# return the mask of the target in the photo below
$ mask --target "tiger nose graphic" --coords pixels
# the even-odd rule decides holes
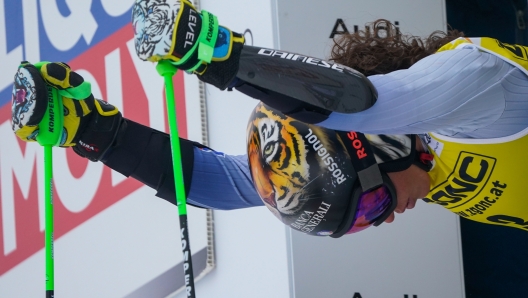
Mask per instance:
[[[273,193],[269,196],[264,198],[264,196],[262,199],[271,206],[275,208],[277,207],[276,202],[275,202]]]

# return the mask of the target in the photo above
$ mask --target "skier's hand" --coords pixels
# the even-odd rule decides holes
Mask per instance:
[[[25,141],[35,141],[39,131],[39,124],[40,124],[48,105],[48,85],[63,91],[66,96],[62,96],[62,100],[64,107],[64,127],[60,143],[60,146],[71,146],[75,145],[74,139],[82,122],[94,107],[94,99],[90,91],[90,85],[84,82],[83,78],[76,73],[70,70],[68,65],[61,63],[37,63],[36,66],[27,62],[23,62],[19,67],[14,79],[14,83],[12,95],[12,129],[19,138]],[[83,100],[72,100],[73,96]]]
[[[59,62],[53,63],[41,62],[34,65],[23,61],[15,75],[12,96],[12,129],[19,138],[24,141],[35,141],[39,133],[39,126],[47,109],[48,101],[48,88],[54,88],[58,90],[63,106],[62,115],[54,115],[54,117],[63,117],[63,127],[58,129],[62,129],[62,133],[59,146],[64,147],[73,147],[76,152],[82,156],[96,161],[101,157],[111,144],[122,117],[117,108],[101,100],[95,100],[91,92],[91,86],[78,74],[71,70],[67,64]],[[97,146],[85,138],[94,139],[94,129],[99,136]],[[105,132],[113,132],[111,137],[104,137]]]
[[[135,34],[135,48],[139,59],[151,61],[169,60],[179,69],[195,73],[204,81],[224,90],[234,78],[238,70],[238,62],[245,38],[240,34],[233,32],[227,28],[219,25],[216,17],[206,12],[199,13],[188,0],[176,1],[169,3],[160,3],[154,0],[137,0],[133,10],[133,18],[132,22]]]

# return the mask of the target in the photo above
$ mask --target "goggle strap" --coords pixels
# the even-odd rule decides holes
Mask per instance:
[[[373,226],[378,226],[381,224],[393,213],[397,206],[397,197],[395,192],[395,188],[392,182],[385,173],[385,178],[384,183],[386,187],[387,190],[389,190],[391,198],[392,198],[391,205],[391,206],[384,211],[382,215],[379,216],[373,224]]]
[[[377,164],[373,164],[367,168],[358,172],[358,176],[362,189],[363,192],[366,192],[375,188],[378,187],[383,184],[383,180],[381,174],[381,173]]]

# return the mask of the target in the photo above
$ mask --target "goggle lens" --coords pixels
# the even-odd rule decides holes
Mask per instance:
[[[369,227],[378,221],[381,217],[385,217],[383,220],[389,215],[386,211],[392,206],[392,194],[387,186],[384,185],[378,188],[361,194],[358,200],[354,223],[346,234],[352,234],[363,230]]]

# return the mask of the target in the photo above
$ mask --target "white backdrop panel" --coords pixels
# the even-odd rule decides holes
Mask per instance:
[[[197,297],[202,298],[244,297],[258,298],[289,297],[289,287],[285,227],[266,208],[260,207],[230,211],[214,211],[216,266],[214,270],[197,283]],[[209,145],[216,150],[229,154],[246,154],[246,127],[249,116],[257,101],[235,91],[231,92],[222,91],[212,86],[205,86],[207,100]],[[254,44],[269,47],[274,47],[271,14],[271,2],[267,0],[228,0],[224,1],[212,0],[200,0],[201,8],[209,11],[217,16],[221,24],[237,32],[243,33],[246,29],[250,29],[254,38]],[[176,298],[185,297],[181,292]]]
[[[463,275],[458,217],[443,208],[419,202],[416,208],[398,216],[393,224],[383,224],[377,228],[372,228],[358,234],[345,236],[339,239],[321,239],[292,231],[288,234],[290,238],[293,281],[292,297],[334,297],[338,298],[363,297],[415,297],[464,297]],[[435,30],[445,30],[446,26],[444,0],[427,0],[423,1],[403,0],[385,1],[381,0],[361,1],[338,0],[326,2],[311,0],[274,0],[276,42],[282,50],[310,55],[315,57],[329,59],[332,42],[330,36],[337,19],[342,19],[348,31],[353,32],[356,28],[364,30],[365,23],[384,18],[398,24],[401,32],[425,37]],[[339,26],[338,30],[343,31],[343,27]]]

